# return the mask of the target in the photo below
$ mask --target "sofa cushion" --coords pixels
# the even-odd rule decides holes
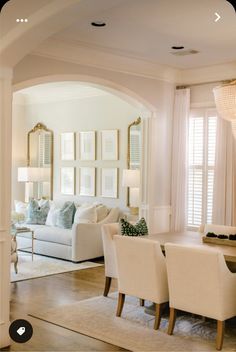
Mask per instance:
[[[60,208],[56,207],[55,204],[52,204],[48,213],[46,221],[46,225],[49,226],[56,226],[58,215],[59,217]]]
[[[57,243],[70,246],[72,245],[72,230],[70,229],[64,229],[57,227],[42,225],[34,225],[29,227],[34,231],[34,236],[36,240],[40,240],[41,241]],[[31,238],[31,234],[29,233],[20,233],[22,234],[17,234],[17,237]]]
[[[60,210],[56,221],[56,226],[57,226],[64,229],[71,229],[73,221],[76,208],[73,202],[67,201]]]
[[[96,209],[97,215],[97,222],[99,222],[105,219],[109,213],[109,209],[104,205],[100,205],[102,204],[98,205],[97,205]]]
[[[47,216],[49,211],[49,203],[48,201],[43,204],[41,205],[43,206],[39,206],[38,201],[37,201],[33,199],[31,200],[30,201],[28,211],[28,216],[26,222],[28,224],[37,224],[44,225],[46,221]]]
[[[74,223],[96,223],[97,221],[97,215],[96,206],[83,207],[83,206],[77,208],[74,219]]]

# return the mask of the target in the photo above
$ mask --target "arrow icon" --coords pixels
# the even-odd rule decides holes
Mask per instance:
[[[216,16],[215,22],[218,22],[221,17],[217,12],[215,12],[215,16]]]

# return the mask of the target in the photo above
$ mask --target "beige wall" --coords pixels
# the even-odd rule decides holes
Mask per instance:
[[[127,126],[140,115],[140,110],[135,108],[123,100],[113,95],[109,94],[102,96],[53,102],[34,104],[18,105],[25,102],[15,98],[20,94],[16,92],[14,101],[15,101],[13,112],[13,179],[12,186],[13,190],[12,199],[24,199],[24,185],[17,182],[17,167],[26,165],[26,147],[27,141],[26,136],[28,131],[38,122],[42,122],[54,132],[54,198],[57,199],[62,197],[68,200],[69,196],[62,196],[60,192],[60,167],[65,166],[72,166],[76,167],[76,196],[69,198],[81,201],[101,201],[100,194],[101,188],[101,179],[100,175],[102,167],[115,167],[119,169],[119,188],[118,199],[113,199],[105,198],[101,200],[111,206],[118,206],[122,208],[126,208],[126,190],[121,186],[122,176],[122,171],[127,165]],[[60,159],[60,133],[65,132],[73,132],[85,131],[89,130],[97,130],[97,160],[93,162],[78,161],[78,156],[76,161],[62,162]],[[118,161],[101,161],[101,138],[100,131],[103,129],[119,129],[120,146],[119,151],[120,157]],[[96,179],[97,197],[79,197],[79,167],[90,166],[96,167],[97,175]]]

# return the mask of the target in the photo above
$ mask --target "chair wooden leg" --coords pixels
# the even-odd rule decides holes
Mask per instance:
[[[116,315],[118,317],[120,317],[122,313],[123,308],[125,300],[125,294],[121,293],[119,293],[118,302],[117,310]]]
[[[155,317],[154,328],[155,330],[159,329],[161,318],[161,309],[162,305],[160,304],[155,304]]]
[[[225,322],[223,321],[217,320],[217,329],[216,344],[216,348],[217,350],[221,350],[222,348],[223,343],[224,335]]]
[[[166,332],[170,335],[174,334],[173,333],[174,328],[176,319],[176,312],[175,308],[170,307],[170,311],[169,320],[168,331]]]
[[[112,278],[110,277],[106,277],[105,282],[105,286],[103,295],[104,295],[106,298],[108,294],[110,289]]]
[[[144,299],[140,299],[140,306],[144,306],[145,302],[145,300]]]

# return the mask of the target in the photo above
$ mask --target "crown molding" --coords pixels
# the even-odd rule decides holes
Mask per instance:
[[[16,105],[20,105],[27,106],[25,105],[44,104],[66,101],[78,100],[82,100],[97,97],[106,96],[110,95],[110,94],[104,91],[105,92],[97,93],[87,93],[82,96],[81,96],[77,94],[64,94],[66,95],[61,94],[58,96],[52,96],[48,95],[47,97],[44,95],[37,94],[37,96],[21,93],[16,92],[13,96],[13,104]]]
[[[70,42],[57,39],[49,39],[41,44],[38,48],[30,54],[44,57],[87,66],[133,75],[150,79],[159,80],[174,83],[180,79],[180,70],[164,65],[163,65],[129,55],[125,55],[120,53],[114,53],[114,51],[106,48],[102,48],[85,43],[74,41],[70,41]]]

